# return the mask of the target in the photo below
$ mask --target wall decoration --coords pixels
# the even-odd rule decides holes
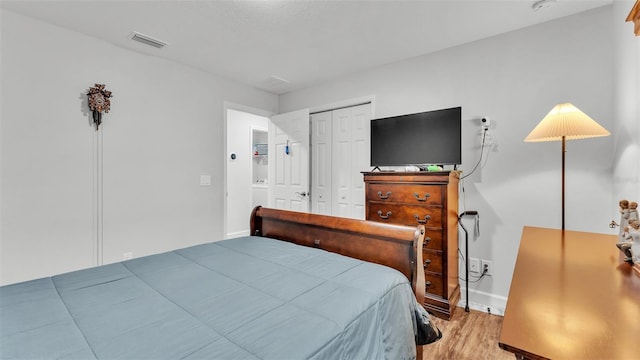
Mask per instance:
[[[90,88],[87,94],[88,98],[88,104],[90,109],[93,113],[93,120],[96,125],[96,130],[98,130],[100,125],[102,121],[102,112],[108,113],[110,109],[110,102],[109,98],[113,97],[110,91],[105,90],[105,84],[95,84],[95,86]]]

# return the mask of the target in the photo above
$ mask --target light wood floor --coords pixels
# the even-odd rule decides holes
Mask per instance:
[[[492,360],[506,359],[511,360],[515,359],[514,355],[499,348],[498,343],[503,317],[472,310],[468,313],[462,308],[456,308],[451,321],[446,321],[434,317],[434,321],[444,336],[437,342],[424,346],[423,353],[423,360],[440,359],[468,359],[479,360],[483,359]]]

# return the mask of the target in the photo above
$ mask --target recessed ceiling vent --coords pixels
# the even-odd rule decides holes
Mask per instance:
[[[167,43],[163,41],[154,38],[134,31],[131,36],[131,39],[147,45],[152,46],[157,48],[161,48],[168,44]]]
[[[256,87],[276,94],[283,94],[290,90],[289,88],[291,84],[288,80],[282,78],[274,75],[273,75],[265,79],[256,83]]]

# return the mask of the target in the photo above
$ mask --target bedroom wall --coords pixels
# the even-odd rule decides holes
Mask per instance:
[[[493,275],[471,285],[471,304],[483,310],[489,305],[495,314],[504,310],[523,225],[560,228],[561,222],[561,142],[524,143],[523,139],[556,103],[570,101],[607,128],[613,130],[612,105],[611,7],[604,7],[565,18],[362,72],[320,85],[280,96],[280,111],[284,112],[373,94],[375,98],[375,118],[456,106],[463,106],[463,175],[467,176],[460,189],[460,210],[478,210],[480,215],[480,237],[470,243],[469,256],[493,261]],[[612,217],[612,179],[613,137],[568,142],[567,159],[567,229],[606,233],[611,231],[607,226]],[[472,174],[468,174],[478,160],[481,140],[480,119],[486,116],[491,117],[496,146],[484,156],[481,166]]]
[[[640,150],[640,100],[640,49],[640,37],[633,35],[633,22],[623,22],[634,5],[634,1],[615,1],[613,5],[614,53],[615,62],[614,73],[614,119],[616,120],[613,131],[614,143],[614,205],[617,210],[617,200],[624,199],[640,202]]]
[[[109,43],[4,10],[1,14],[1,155],[0,285],[121,260],[124,253],[131,252],[135,257],[223,238],[223,103],[227,101],[273,112],[277,111],[277,96],[188,67],[114,46]],[[104,83],[113,94],[111,111],[104,115],[104,123],[98,133],[90,126],[85,93],[95,83]],[[200,175],[212,175],[212,186],[199,186]]]

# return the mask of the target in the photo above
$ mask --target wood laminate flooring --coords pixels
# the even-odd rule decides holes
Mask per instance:
[[[500,349],[498,344],[503,317],[473,310],[468,313],[462,308],[456,308],[451,320],[447,321],[434,317],[434,322],[443,333],[443,337],[437,342],[423,346],[423,360],[440,359],[468,359],[479,360],[484,359],[488,360],[515,359],[514,354]]]

